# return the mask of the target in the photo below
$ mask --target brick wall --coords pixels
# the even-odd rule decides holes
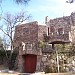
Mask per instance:
[[[44,38],[43,34],[47,34],[47,26],[42,25],[38,25],[38,41],[44,41]]]

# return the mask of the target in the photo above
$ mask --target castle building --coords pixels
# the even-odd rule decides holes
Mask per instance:
[[[75,37],[74,35],[75,33],[75,13],[71,13],[71,15],[69,16],[65,16],[58,18],[52,19],[48,19],[48,15],[45,19],[45,25],[39,25],[37,21],[32,22],[24,24],[18,25],[15,27],[14,42],[14,47],[17,48],[18,48],[18,54],[17,58],[18,60],[17,62],[18,66],[18,70],[21,72],[32,73],[38,71],[43,71],[41,67],[44,67],[42,61],[46,61],[45,55],[46,57],[48,53],[49,54],[54,51],[54,45],[57,44],[73,43],[74,43],[75,39],[74,41]],[[48,47],[44,47],[43,49],[44,43],[45,42],[47,46]],[[44,63],[47,64],[49,63]]]

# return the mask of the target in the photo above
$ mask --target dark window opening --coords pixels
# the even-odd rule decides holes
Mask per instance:
[[[58,34],[61,35],[63,34],[63,28],[59,28],[58,30]]]
[[[49,26],[48,28],[48,36],[49,34]]]
[[[53,33],[55,32],[54,26],[50,26],[50,32]]]

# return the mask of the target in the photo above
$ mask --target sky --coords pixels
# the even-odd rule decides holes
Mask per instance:
[[[3,0],[2,4],[1,4],[3,11],[4,14],[8,12],[8,13],[12,13],[13,14],[17,13],[21,11],[26,11],[27,13],[32,15],[32,20],[30,21],[37,21],[43,23],[45,22],[45,17],[48,16],[49,16],[50,19],[57,18],[58,17],[67,16],[71,14],[71,12],[74,12],[75,11],[74,6],[75,8],[75,3],[70,4],[65,2],[67,1],[65,0],[32,0],[27,4],[29,5],[24,6],[26,5],[18,5],[12,0]]]
[[[75,5],[75,2],[71,4],[67,3],[66,4],[66,0],[29,0],[31,1],[27,4],[29,5],[18,5],[12,0],[2,0],[3,2],[1,4],[3,12],[3,14],[0,7],[0,14],[1,16],[1,12],[4,16],[8,11],[8,13],[13,14],[15,14],[24,11],[22,12],[26,11],[27,14],[31,14],[32,18],[31,22],[32,21],[38,21],[40,23],[45,23],[45,17],[47,16],[51,19],[65,16],[69,16],[71,13],[75,11],[75,7],[74,9]],[[1,22],[4,22],[0,20],[0,25],[3,24]],[[0,32],[1,33],[0,36],[2,36],[1,30]]]

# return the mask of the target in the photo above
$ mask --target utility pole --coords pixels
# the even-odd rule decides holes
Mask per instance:
[[[57,64],[57,68],[59,74],[60,71],[59,68],[60,67],[59,64],[59,58],[57,50],[56,52],[57,62],[56,60]]]

